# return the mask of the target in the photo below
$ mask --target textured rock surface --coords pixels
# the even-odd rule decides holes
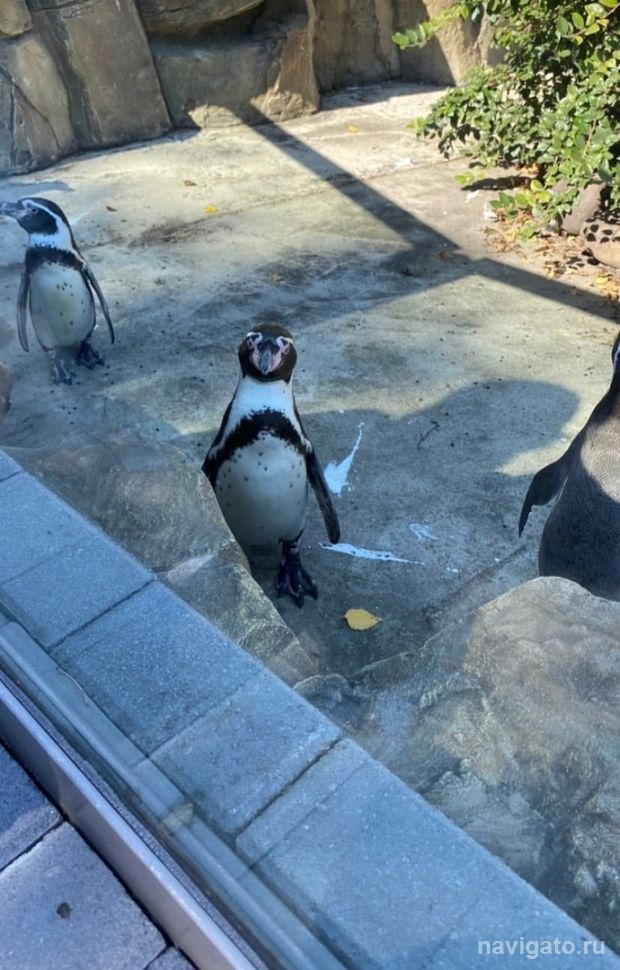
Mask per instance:
[[[393,3],[389,0],[316,0],[315,67],[320,90],[325,90],[353,83],[364,83],[396,77],[399,73],[398,50],[390,39],[394,29]]]
[[[414,79],[436,84],[459,84],[471,68],[478,65],[499,63],[502,56],[500,51],[492,46],[488,22],[484,21],[478,25],[457,18],[443,28],[437,37],[433,38],[424,48],[413,48],[400,52],[401,77],[408,79]],[[452,4],[450,0],[395,0],[395,30],[405,30],[433,16]]]
[[[19,36],[31,27],[31,18],[25,0],[3,0],[0,10],[0,38]]]
[[[406,654],[368,669],[360,681],[366,688],[383,686],[366,725],[364,744],[470,833],[611,946],[620,947],[620,920],[616,903],[620,889],[620,716],[617,703],[620,678],[619,605],[596,598],[568,580],[546,578],[531,581],[507,593],[430,639],[418,655]]]
[[[44,38],[67,85],[70,116],[79,148],[92,148],[157,136],[169,128],[169,120],[143,27],[133,0],[75,0],[66,4],[60,0],[30,0],[34,29]]]
[[[183,560],[225,553],[230,559],[243,562],[243,557],[221,516],[217,503],[204,476],[175,446],[151,442],[137,435],[110,435],[98,440],[95,436],[75,436],[53,451],[16,449],[11,452],[19,463],[42,479],[46,484],[98,525],[155,573],[168,570]]]
[[[570,212],[562,219],[561,226],[562,231],[570,235],[579,235],[586,221],[592,219],[600,205],[602,189],[602,184],[593,184],[587,186],[581,191]],[[558,186],[563,192],[567,187],[565,182],[561,182]]]
[[[200,612],[205,614],[236,642],[258,658],[291,685],[317,672],[315,665],[252,578],[245,557],[226,526],[209,485],[199,469],[173,445],[150,442],[138,436],[107,436],[104,440],[78,435],[58,449],[50,450],[13,449],[12,454],[24,466],[114,538]]]
[[[153,53],[172,120],[175,125],[205,127],[243,122],[256,123],[269,119],[284,119],[318,108],[318,94],[312,68],[312,46],[308,23],[304,18],[293,18],[276,31],[232,40],[219,40],[212,42],[153,41]]]
[[[264,0],[137,0],[139,10],[148,34],[183,35],[190,36],[213,24],[239,15],[260,5]]]
[[[52,54],[40,37],[30,32],[12,42],[0,42],[0,118],[4,119],[0,127],[0,174],[11,174],[53,162],[77,147],[71,124],[67,89]]]

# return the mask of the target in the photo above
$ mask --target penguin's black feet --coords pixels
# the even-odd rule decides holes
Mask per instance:
[[[71,385],[73,380],[76,375],[68,366],[64,358],[60,352],[54,351],[47,351],[50,367],[51,380],[54,384],[63,383]]]
[[[301,565],[299,551],[299,540],[282,542],[282,557],[276,580],[276,588],[279,594],[285,593],[293,599],[297,606],[302,608],[304,601],[306,595],[318,600],[318,589],[309,574]]]
[[[95,366],[104,364],[104,360],[99,353],[95,351],[88,340],[83,340],[77,354],[77,361],[78,365],[83,365],[92,370]]]

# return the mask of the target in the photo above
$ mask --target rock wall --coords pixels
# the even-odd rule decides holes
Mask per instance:
[[[440,85],[461,83],[471,68],[482,63],[495,64],[500,62],[502,55],[500,50],[492,45],[488,21],[484,20],[479,24],[455,19],[422,49],[413,48],[399,52],[400,75],[403,79],[421,81]],[[395,30],[401,31],[430,18],[452,4],[452,0],[394,0]]]
[[[314,13],[303,0],[281,4],[276,1],[260,4],[220,2],[192,7],[192,17],[173,28],[161,9],[168,0],[140,0],[143,11],[147,5],[150,12],[148,23],[152,23],[152,51],[173,123],[177,126],[199,126],[236,124],[240,122],[259,123],[266,120],[282,120],[318,109],[319,97],[313,66],[313,39]],[[222,6],[243,7],[245,12],[229,21],[220,22]],[[204,23],[210,7],[216,20]],[[156,18],[152,12],[155,3],[160,13]]]
[[[347,85],[375,82],[398,77],[400,73],[398,50],[391,40],[392,34],[396,31],[393,0],[315,0],[317,16],[316,23],[314,63],[319,86],[322,91]]]
[[[415,653],[404,653],[365,668],[356,686],[374,697],[358,736],[372,752],[471,835],[611,947],[620,949],[620,722],[618,687],[620,683],[620,604],[595,597],[571,581],[550,576],[533,580],[509,591],[437,634]]]
[[[488,56],[488,40],[470,25],[457,24],[440,46],[435,42],[423,51],[400,53],[390,39],[396,30],[410,26],[447,0],[366,0],[0,0],[0,176],[40,168],[76,151],[101,148],[159,136],[172,127],[198,127],[285,119],[318,109],[320,92],[345,85],[374,82],[400,77],[446,83],[459,80],[469,66]]]
[[[4,0],[0,15],[0,113],[7,123],[0,130],[0,174],[13,174],[49,164],[74,151],[108,146],[159,135],[171,127],[169,117],[142,23],[133,0],[27,0]]]

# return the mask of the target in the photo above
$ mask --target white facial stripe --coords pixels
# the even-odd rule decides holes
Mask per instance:
[[[74,245],[70,228],[64,220],[47,206],[36,199],[25,198],[20,201],[34,210],[42,211],[49,215],[54,221],[56,228],[55,232],[50,234],[36,233],[30,234],[29,240],[31,246],[36,247],[57,248],[63,250],[74,252],[79,255]]]
[[[283,349],[285,345],[288,346],[293,344],[293,339],[279,334],[278,336],[266,334],[258,331],[251,331],[246,334],[246,340],[250,341],[251,344],[255,344],[266,337],[272,337],[277,342],[280,349]]]
[[[59,217],[57,213],[48,208],[46,205],[35,199],[26,198],[21,200],[22,203],[28,205],[32,208],[38,210],[46,212],[49,215],[56,221],[58,221]]]

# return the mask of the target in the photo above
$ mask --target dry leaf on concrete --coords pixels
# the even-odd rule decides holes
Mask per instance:
[[[370,629],[379,623],[382,619],[361,608],[351,608],[344,614],[344,618],[351,629],[358,631],[364,631]]]

